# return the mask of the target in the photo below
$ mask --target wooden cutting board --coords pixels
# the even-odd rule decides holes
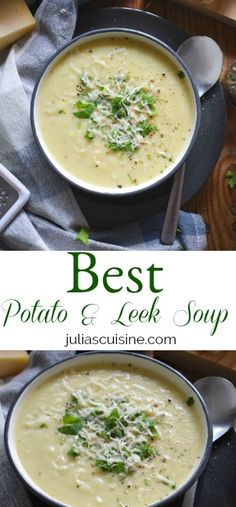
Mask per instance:
[[[214,363],[214,364],[218,364],[224,366],[233,370],[236,371],[236,351],[192,351],[187,353],[190,354],[194,357],[195,356],[199,358],[207,360]]]
[[[228,379],[236,385],[236,351],[159,351],[154,351],[154,357],[167,362],[181,371],[193,381],[201,377],[211,375],[222,376]]]
[[[199,12],[210,15],[222,21],[227,22],[235,26],[236,26],[236,0],[174,0],[183,5],[190,7]]]

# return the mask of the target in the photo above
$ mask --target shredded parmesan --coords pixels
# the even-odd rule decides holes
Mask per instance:
[[[115,472],[121,475],[127,475],[135,471],[136,467],[149,467],[153,457],[158,454],[156,443],[159,437],[159,429],[160,421],[158,417],[160,411],[154,402],[147,411],[144,407],[135,407],[134,402],[128,395],[123,399],[111,397],[104,393],[103,400],[98,403],[86,394],[80,391],[75,393],[67,404],[65,413],[62,419],[62,426],[58,427],[58,431],[64,434],[69,440],[69,444],[73,446],[67,452],[73,458],[84,456],[93,461],[95,465],[105,471]]]

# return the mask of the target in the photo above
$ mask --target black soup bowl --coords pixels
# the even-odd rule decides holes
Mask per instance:
[[[143,193],[160,185],[168,178],[172,176],[183,164],[188,156],[193,146],[200,126],[201,110],[201,105],[199,95],[197,89],[190,72],[185,63],[175,51],[155,37],[137,30],[118,28],[108,29],[97,29],[83,34],[74,39],[59,50],[53,56],[47,63],[35,87],[32,98],[31,107],[31,120],[33,133],[36,141],[44,157],[56,171],[73,185],[86,192],[88,192],[98,197],[109,197],[114,199],[128,197]],[[123,186],[119,185],[109,186],[81,177],[79,169],[80,164],[83,165],[78,151],[78,171],[70,170],[55,154],[48,144],[47,139],[40,124],[40,100],[41,92],[47,78],[50,74],[61,62],[66,56],[70,57],[70,52],[82,50],[84,45],[90,42],[94,43],[113,39],[112,38],[121,40],[129,39],[134,42],[146,44],[147,49],[155,50],[158,58],[158,54],[168,62],[176,67],[176,71],[180,77],[184,77],[184,85],[191,99],[192,105],[192,127],[181,150],[175,158],[167,166],[163,171],[148,177],[139,183],[131,180],[130,184]],[[89,151],[93,150],[93,143],[87,140],[87,147],[84,151]],[[175,119],[175,109],[173,106],[172,116],[173,126]],[[63,116],[63,109],[58,109],[58,116]],[[56,139],[56,133],[50,132],[50,136],[54,135]],[[143,76],[145,80],[145,65],[143,71]],[[55,88],[55,102],[57,95],[57,91]],[[127,156],[133,155],[128,153],[122,153]],[[109,165],[109,171],[113,169]],[[72,112],[71,117],[75,120]],[[65,131],[65,136],[69,133]],[[76,104],[76,95],[74,102]]]
[[[78,390],[82,382],[76,379],[76,375],[82,371],[86,389],[89,389],[92,381],[89,372],[95,369],[102,370],[107,367],[114,383],[121,381],[118,372],[122,370],[127,379],[131,370],[145,377],[135,377],[135,382],[141,383],[138,379],[147,377],[159,382],[160,387],[154,387],[153,398],[158,404],[158,390],[167,385],[173,387],[173,404],[175,388],[183,399],[190,401],[193,406],[185,408],[191,411],[194,424],[191,430],[194,434],[189,437],[194,443],[195,431],[200,438],[201,446],[196,462],[192,463],[184,478],[176,487],[168,490],[165,497],[154,502],[147,507],[163,507],[170,504],[182,496],[198,478],[202,472],[210,456],[212,444],[212,429],[205,404],[195,387],[181,374],[166,364],[139,354],[127,352],[97,352],[84,353],[56,364],[39,374],[20,391],[9,412],[5,427],[5,444],[8,457],[12,466],[27,488],[46,503],[55,507],[75,507],[60,497],[62,479],[60,475],[53,476],[53,486],[49,492],[39,476],[38,468],[33,476],[31,465],[25,466],[17,439],[23,437],[16,434],[20,424],[27,432],[27,426],[33,422],[31,417],[33,412],[37,424],[33,427],[35,445],[40,431],[40,438],[45,440],[45,448],[43,457],[47,451],[47,460],[43,459],[40,473],[47,477],[47,466],[49,466],[48,474],[57,474],[57,470],[53,467],[53,463],[57,458],[52,452],[59,453],[59,466],[71,466],[70,457],[65,458],[59,444],[53,443],[51,436],[49,445],[44,432],[54,432],[60,423],[64,410],[64,402],[60,404],[61,391],[69,398],[72,392],[68,387],[69,376],[72,371]],[[48,411],[51,406],[52,412],[52,421],[40,429],[42,425],[38,419],[40,414],[45,416],[44,409]],[[42,414],[28,404],[25,410],[25,405],[32,395],[42,410]],[[94,500],[97,494],[102,497],[102,486],[103,480],[99,479],[99,493],[95,487]],[[155,490],[158,498],[158,481],[152,480],[151,485],[155,496]],[[69,485],[65,482],[62,489],[71,488],[74,483],[72,479]],[[23,453],[27,454],[27,441],[24,436]],[[182,466],[176,454],[176,472]],[[113,479],[107,472],[99,472],[108,480]],[[86,500],[82,501],[78,496],[79,505],[83,507],[87,506]],[[46,396],[50,396],[48,408],[44,408]],[[186,440],[186,435],[183,434],[183,441],[186,446],[190,445]],[[76,462],[79,474],[80,460],[79,455]],[[74,493],[76,499],[80,491],[75,489]],[[104,390],[109,396],[109,384]],[[132,481],[132,474],[128,476],[128,482]],[[129,386],[130,397],[132,397],[132,390]],[[143,480],[139,487],[144,488]],[[162,438],[162,432],[156,442]],[[37,444],[33,452],[37,453]],[[92,472],[88,472],[86,477],[89,477]],[[180,401],[176,401],[176,406],[179,405]],[[55,381],[57,386],[57,393],[55,389]],[[162,427],[160,423],[160,431],[163,432]],[[55,447],[50,451],[50,445]],[[109,507],[105,501],[104,507]],[[178,432],[178,439],[182,438]],[[33,444],[31,439],[30,449]],[[90,477],[94,481],[94,475]],[[171,472],[175,470],[174,465]],[[135,497],[134,502],[131,506],[135,505]],[[31,414],[28,418],[27,414]]]

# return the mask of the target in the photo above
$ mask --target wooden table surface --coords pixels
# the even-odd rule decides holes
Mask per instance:
[[[208,234],[208,250],[236,250],[236,188],[230,189],[225,175],[228,170],[236,170],[236,110],[227,104],[228,116],[227,129],[225,143],[219,161],[204,187],[184,206],[184,210],[200,213],[203,217],[207,226]],[[190,34],[195,35],[207,35],[215,39],[221,47],[224,53],[224,69],[223,74],[233,59],[236,59],[236,28],[231,27],[216,20],[193,11],[190,9],[169,0],[102,0],[92,0],[92,8],[112,6],[123,6],[144,9],[155,13],[169,20]]]

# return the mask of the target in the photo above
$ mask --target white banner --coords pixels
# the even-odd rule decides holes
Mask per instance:
[[[63,350],[70,349],[79,350],[108,349],[133,350],[234,350],[236,333],[236,300],[233,296],[235,252],[227,252],[227,260],[224,252],[131,252],[0,252],[0,350],[7,350]]]

